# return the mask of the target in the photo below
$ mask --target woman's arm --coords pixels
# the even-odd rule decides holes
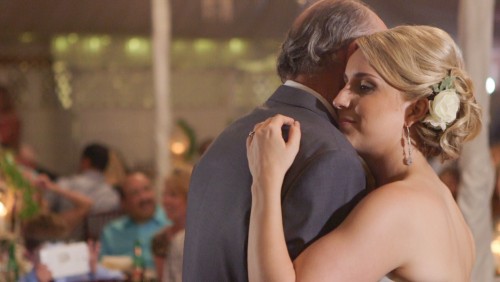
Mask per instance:
[[[68,189],[64,189],[60,187],[49,179],[47,175],[41,175],[36,179],[35,186],[48,191],[51,191],[69,200],[73,204],[74,208],[67,211],[63,211],[57,215],[68,224],[69,230],[73,230],[89,212],[92,205],[92,200],[88,197],[78,192]]]
[[[252,200],[248,249],[248,272],[250,281],[295,281],[295,274],[292,262],[288,254],[284,235],[281,208],[281,188],[285,173],[291,165],[298,151],[300,140],[300,128],[299,123],[290,118],[279,115],[259,124],[254,128],[255,134],[247,139],[247,152],[250,169],[253,177],[252,192]],[[282,137],[281,128],[286,124],[290,126],[289,138],[286,144]]]
[[[417,258],[426,256],[421,252],[426,248],[422,241],[423,236],[434,232],[422,215],[426,206],[413,195],[408,186],[402,186],[394,183],[376,189],[368,194],[352,211],[341,225],[316,241],[299,255],[294,263],[297,280],[307,281],[378,281],[384,276],[397,269],[410,270],[411,261]]]
[[[278,116],[255,126],[256,133],[247,139],[247,152],[250,170],[253,176],[252,193],[252,201],[248,248],[248,271],[249,281],[376,281],[394,269],[405,264],[414,246],[416,230],[411,222],[418,214],[409,212],[413,203],[406,189],[392,185],[378,189],[371,193],[359,204],[339,227],[318,240],[310,246],[293,262],[290,258],[284,236],[281,206],[281,188],[285,173],[292,163],[297,151],[300,138],[300,127],[290,119]],[[281,128],[282,124],[292,124],[289,140],[286,144],[281,137]]]
[[[258,196],[260,189],[259,184],[252,184],[252,203],[249,232],[248,253],[248,265],[249,281],[295,281],[295,274],[292,262],[289,256],[284,236],[280,199],[279,195],[274,197]]]

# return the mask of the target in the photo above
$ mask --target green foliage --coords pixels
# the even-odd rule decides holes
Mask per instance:
[[[177,124],[182,130],[185,133],[189,140],[189,147],[188,149],[184,155],[185,160],[191,160],[194,156],[196,152],[197,145],[196,144],[197,140],[196,139],[196,135],[194,131],[190,125],[184,120],[180,118],[177,122]]]
[[[450,89],[454,89],[454,83],[455,77],[448,75],[438,84],[432,86],[434,94],[435,93],[439,93],[442,91]]]
[[[15,162],[14,157],[12,153],[3,151],[0,148],[0,176],[4,178],[8,186],[16,191],[20,191],[22,195],[22,207],[19,213],[20,219],[26,219],[30,218],[34,216],[39,212],[40,208],[34,197],[35,191],[31,184],[23,175],[19,168]]]

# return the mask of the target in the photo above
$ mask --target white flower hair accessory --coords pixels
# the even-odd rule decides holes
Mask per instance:
[[[449,124],[453,122],[456,118],[456,116],[460,106],[460,99],[454,88],[453,84],[455,78],[449,75],[444,78],[442,82],[438,84],[433,86],[434,99],[429,101],[429,113],[423,121],[433,128],[438,129],[445,130]]]

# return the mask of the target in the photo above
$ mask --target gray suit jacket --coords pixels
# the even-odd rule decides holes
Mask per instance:
[[[331,118],[326,109],[314,96],[298,89],[283,85],[278,88],[265,104],[232,124],[217,138],[197,164],[193,172],[188,199],[188,205],[183,270],[183,282],[215,281],[247,281],[247,249],[248,231],[251,202],[251,175],[247,164],[245,140],[255,124],[278,113],[292,117],[300,122],[302,134],[300,150],[284,181],[282,199],[285,235],[290,255],[294,259],[311,243],[337,226],[346,216],[352,208],[365,195],[365,175],[358,156],[350,144],[334,125],[335,121]]]

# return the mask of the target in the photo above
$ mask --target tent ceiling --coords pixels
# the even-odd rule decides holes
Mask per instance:
[[[60,33],[78,32],[85,33],[138,34],[149,34],[151,28],[150,1],[146,0],[27,0],[0,0],[0,36],[15,35],[24,32],[31,32],[44,36]],[[226,22],[210,20],[203,17],[202,4],[205,0],[171,0],[174,36],[183,37],[277,37],[281,38],[293,19],[302,7],[295,0],[233,0],[233,19]],[[453,34],[456,33],[456,17],[458,5],[458,0],[365,0],[376,10],[389,26],[406,23],[415,24],[429,24],[438,26]],[[500,16],[496,16],[496,21],[500,24]],[[497,37],[500,38],[500,31],[497,30]],[[231,0],[218,0],[222,2]]]

